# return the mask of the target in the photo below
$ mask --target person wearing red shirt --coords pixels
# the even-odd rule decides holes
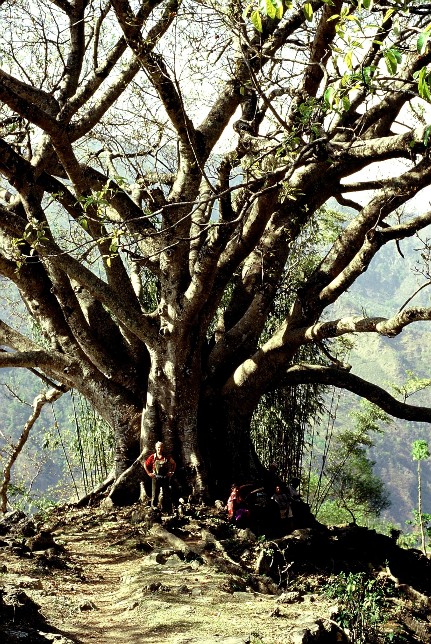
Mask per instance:
[[[176,464],[172,457],[165,455],[164,444],[159,441],[155,445],[155,453],[151,454],[144,462],[144,468],[149,477],[152,479],[152,493],[151,504],[153,508],[158,507],[160,493],[162,490],[162,509],[167,512],[170,512],[172,507],[171,501],[170,484],[170,480],[174,473],[176,468]]]
[[[229,519],[234,519],[235,513],[238,503],[238,487],[235,483],[231,487],[231,493],[227,501],[227,507],[228,515]]]

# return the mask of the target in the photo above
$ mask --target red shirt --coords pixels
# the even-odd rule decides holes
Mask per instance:
[[[153,453],[146,459],[145,464],[149,472],[157,474],[159,469],[163,469],[166,470],[166,474],[175,472],[176,465],[174,461],[171,457],[162,456],[161,458],[157,458],[156,453]]]

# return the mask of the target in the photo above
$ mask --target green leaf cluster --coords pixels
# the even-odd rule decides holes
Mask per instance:
[[[417,80],[418,84],[418,90],[419,96],[427,102],[431,102],[431,70],[428,66],[424,66],[424,67],[412,76]]]
[[[340,626],[349,632],[349,641],[358,644],[368,644],[372,642],[380,641],[384,624],[390,618],[389,601],[396,593],[393,582],[372,577],[363,572],[355,573],[347,573],[343,572],[333,577],[324,588],[324,592],[329,598],[337,600],[339,611],[336,619]]]
[[[402,55],[400,51],[393,47],[388,49],[383,52],[386,65],[388,70],[390,74],[395,75],[397,72],[398,66],[402,61]]]
[[[429,40],[431,29],[431,22],[419,35],[417,39],[417,53],[420,55],[424,55],[427,51],[429,44]]]
[[[248,4],[243,13],[243,17],[245,20],[248,16],[251,23],[256,31],[262,34],[263,28],[263,19],[267,18],[272,19],[281,20],[284,14],[286,9],[289,9],[293,6],[291,2],[283,0],[260,0],[256,3],[252,2]]]
[[[431,455],[429,449],[427,441],[423,440],[416,440],[412,446],[412,459],[416,461],[420,461],[428,459]]]

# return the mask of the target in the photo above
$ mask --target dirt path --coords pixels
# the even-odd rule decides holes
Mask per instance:
[[[10,562],[3,581],[12,584],[21,583],[25,590],[41,607],[41,611],[50,625],[72,641],[81,644],[157,644],[161,642],[176,644],[284,644],[300,640],[295,638],[305,623],[311,625],[317,616],[312,594],[292,603],[280,603],[275,596],[235,590],[231,577],[214,566],[184,559],[167,546],[157,542],[157,537],[147,533],[144,540],[142,530],[131,522],[130,516],[102,518],[95,511],[85,511],[67,518],[53,532],[55,541],[65,547],[67,566],[64,570],[44,570],[35,564],[35,558],[17,558],[13,566]],[[320,617],[329,616],[329,606],[319,607]]]
[[[132,609],[121,604],[124,599],[124,585],[122,581],[133,573],[141,558],[138,554],[124,554],[121,549],[108,545],[101,539],[99,530],[95,528],[86,533],[85,537],[79,532],[68,534],[63,541],[70,558],[74,571],[68,580],[68,575],[56,575],[45,601],[43,597],[38,598],[43,612],[50,624],[81,644],[119,642],[132,643],[141,641],[141,624],[134,618]]]

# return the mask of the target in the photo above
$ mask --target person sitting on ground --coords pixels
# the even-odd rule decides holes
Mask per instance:
[[[166,455],[163,442],[159,441],[155,445],[155,453],[151,454],[144,462],[144,468],[149,477],[152,479],[152,489],[151,506],[154,508],[158,507],[159,503],[160,492],[162,492],[162,510],[169,513],[172,509],[170,486],[170,480],[174,473],[176,468],[176,464],[172,457]]]
[[[292,513],[288,496],[282,492],[281,488],[278,484],[275,488],[275,492],[272,496],[271,499],[277,504],[281,520],[283,521],[288,518],[292,517]]]
[[[241,488],[234,483],[231,488],[231,493],[227,502],[228,518],[234,522],[237,527],[248,527],[250,518],[250,510],[244,496],[244,492],[241,492]],[[247,489],[247,486],[243,487]]]
[[[235,515],[235,513],[236,507],[238,503],[237,499],[238,493],[238,487],[236,484],[232,484],[231,489],[231,493],[227,501],[227,510],[229,519],[233,519]]]
[[[294,502],[296,501],[300,501],[300,493],[299,489],[300,483],[300,479],[294,476],[291,480],[287,490],[289,499]]]
[[[239,487],[236,501],[236,505],[234,517],[235,525],[240,528],[244,528],[249,527],[250,523],[250,519],[251,513],[247,500],[242,496],[241,491]]]

